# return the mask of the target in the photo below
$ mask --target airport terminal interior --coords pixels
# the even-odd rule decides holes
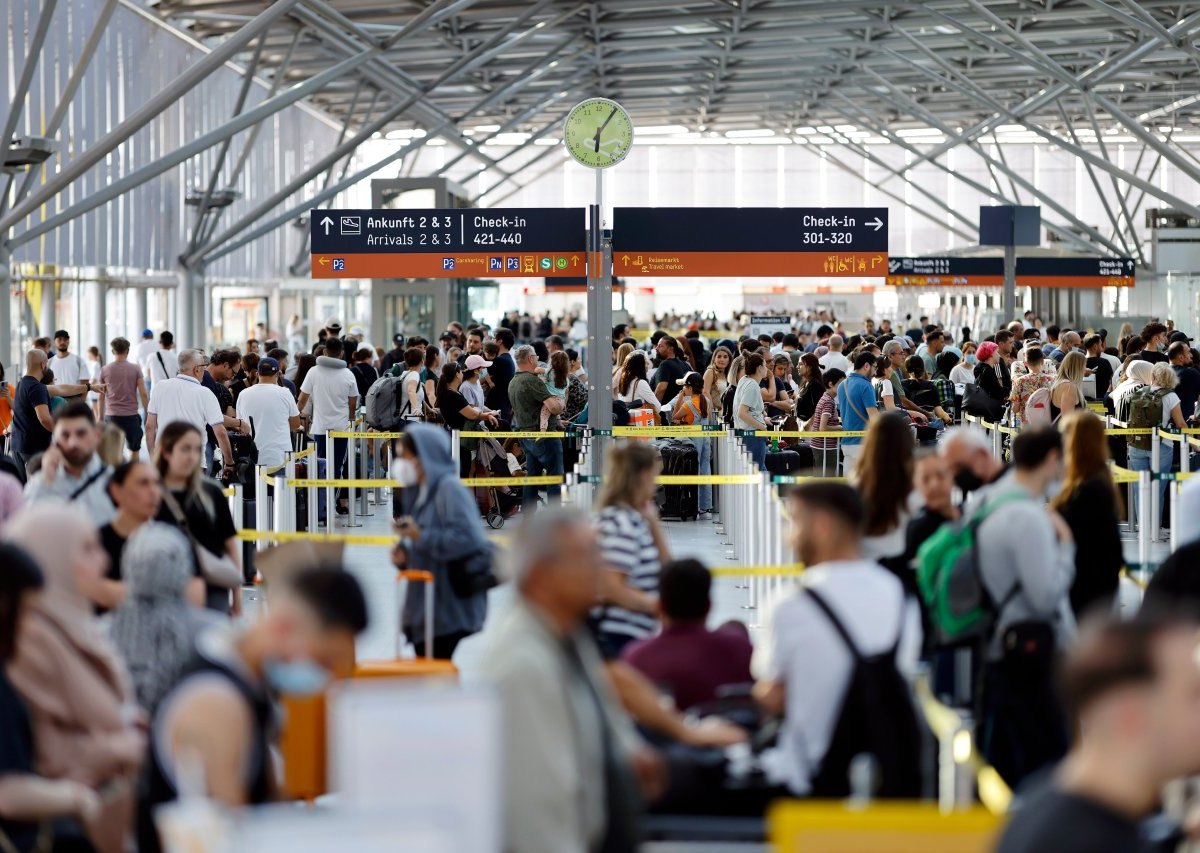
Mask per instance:
[[[1200,850],[1200,259],[1200,5],[1162,0],[0,0],[0,853],[376,853],[1155,852]]]

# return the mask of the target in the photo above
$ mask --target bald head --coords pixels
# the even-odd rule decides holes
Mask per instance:
[[[40,376],[44,370],[46,366],[48,358],[47,354],[41,349],[33,349],[27,352],[25,359],[26,373],[32,376]]]
[[[828,342],[830,351],[835,352],[841,352],[844,346],[844,338],[840,335],[835,334],[830,337]]]

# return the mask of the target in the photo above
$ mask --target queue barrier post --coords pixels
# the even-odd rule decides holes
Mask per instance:
[[[1140,507],[1138,529],[1139,563],[1143,566],[1147,565],[1149,561],[1151,529],[1151,525],[1145,517],[1146,508],[1150,506],[1151,496],[1153,489],[1153,474],[1149,471],[1140,471],[1138,481],[1139,503]]]
[[[334,450],[333,439],[329,431],[327,431],[325,444],[326,470],[325,476],[329,479],[337,478],[342,473],[336,469],[334,462],[336,457]],[[325,532],[332,533],[334,529],[334,518],[336,511],[335,497],[337,491],[331,486],[325,486],[326,517]]]
[[[265,468],[261,466],[256,466],[255,475],[257,479],[256,486],[255,515],[255,529],[261,531],[270,529],[270,498],[266,489],[261,487],[265,480]],[[258,540],[255,545],[256,551],[265,550],[269,543],[265,540]]]
[[[361,436],[358,440],[359,450],[359,465],[364,477],[374,479],[377,475],[376,466],[372,465],[371,452],[371,441],[363,427],[361,432]],[[369,495],[372,490],[365,488],[360,491],[360,517],[366,517],[373,514],[369,502]]]
[[[1148,521],[1151,541],[1158,541],[1161,524],[1160,488],[1155,483],[1150,494]],[[1158,428],[1151,431],[1151,471],[1155,476],[1162,472],[1162,444]],[[1168,465],[1168,470],[1174,466]]]
[[[244,526],[244,487],[239,482],[233,485],[233,494],[228,496],[227,500],[232,518],[236,529],[241,530]]]
[[[1172,553],[1178,548],[1179,542],[1179,505],[1181,481],[1177,479],[1169,482],[1169,489],[1171,490],[1170,515],[1170,546]],[[1185,459],[1187,455],[1186,444],[1183,449]]]
[[[273,530],[277,532],[284,532],[289,531],[288,516],[289,501],[287,499],[287,494],[289,490],[287,485],[288,477],[286,469],[280,469],[274,474]]]
[[[347,443],[346,453],[347,467],[347,479],[354,480],[358,478],[357,465],[357,451],[356,442],[357,428],[352,423],[350,431],[353,435],[347,435],[344,439]],[[350,485],[347,491],[347,528],[361,527],[363,525],[357,520],[356,499],[358,490],[356,486]]]

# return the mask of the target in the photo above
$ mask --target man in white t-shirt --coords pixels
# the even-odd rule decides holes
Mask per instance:
[[[82,381],[86,382],[89,377],[86,362],[78,355],[70,352],[70,336],[68,331],[62,329],[55,331],[54,340],[56,353],[49,361],[48,368],[54,372],[55,384],[78,384]]]
[[[237,417],[250,423],[260,465],[274,467],[283,464],[291,447],[291,432],[300,429],[301,420],[296,401],[280,383],[280,364],[275,358],[265,357],[259,360],[258,372],[259,382],[243,390],[238,397],[236,405]]]
[[[154,382],[170,380],[180,372],[179,356],[173,351],[174,341],[173,333],[164,330],[160,335],[158,348],[146,354],[140,362],[146,378],[152,387]]]
[[[893,574],[861,555],[860,536],[864,513],[861,499],[850,486],[822,481],[797,487],[790,498],[797,558],[807,567],[798,592],[779,603],[772,617],[769,637],[758,647],[768,657],[754,693],[769,713],[784,716],[784,725],[779,738],[784,782],[794,794],[827,796],[824,785],[845,785],[844,767],[830,768],[825,761],[849,744],[834,744],[840,714],[854,712],[843,706],[852,699],[847,693],[855,666],[849,640],[859,655],[867,659],[894,651],[897,671],[907,679],[915,672],[921,644],[920,617],[914,602],[907,601],[902,584]],[[918,777],[920,767],[904,768]],[[875,707],[867,713],[886,713]]]
[[[313,405],[311,433],[316,440],[318,457],[325,460],[328,477],[341,478],[347,450],[347,440],[339,437],[333,440],[332,465],[326,443],[326,433],[330,431],[346,430],[354,418],[358,394],[357,383],[353,373],[342,358],[343,347],[341,339],[331,336],[325,340],[325,355],[318,356],[316,366],[309,371],[302,384],[297,402],[299,410],[303,411],[311,398]],[[339,502],[344,499],[339,491]]]
[[[848,358],[843,354],[844,344],[844,338],[840,335],[830,335],[829,342],[829,351],[819,361],[822,371],[826,371],[836,368],[848,374],[852,369]]]
[[[201,375],[209,364],[203,350],[186,350],[179,354],[179,372],[173,379],[157,381],[151,391],[147,409],[146,430],[147,449],[152,456],[158,432],[172,422],[184,421],[193,425],[204,435],[206,426],[211,426],[218,442],[226,469],[232,466],[232,455],[223,415],[215,395],[201,384]]]
[[[157,348],[152,330],[147,328],[143,330],[140,341],[133,350],[129,359],[139,365],[143,364],[147,356],[153,354]]]

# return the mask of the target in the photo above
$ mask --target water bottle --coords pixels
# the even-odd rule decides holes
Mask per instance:
[[[849,800],[850,806],[854,808],[864,808],[869,805],[877,787],[878,779],[878,769],[875,757],[868,753],[860,753],[851,760],[848,772],[848,779],[851,793]]]

